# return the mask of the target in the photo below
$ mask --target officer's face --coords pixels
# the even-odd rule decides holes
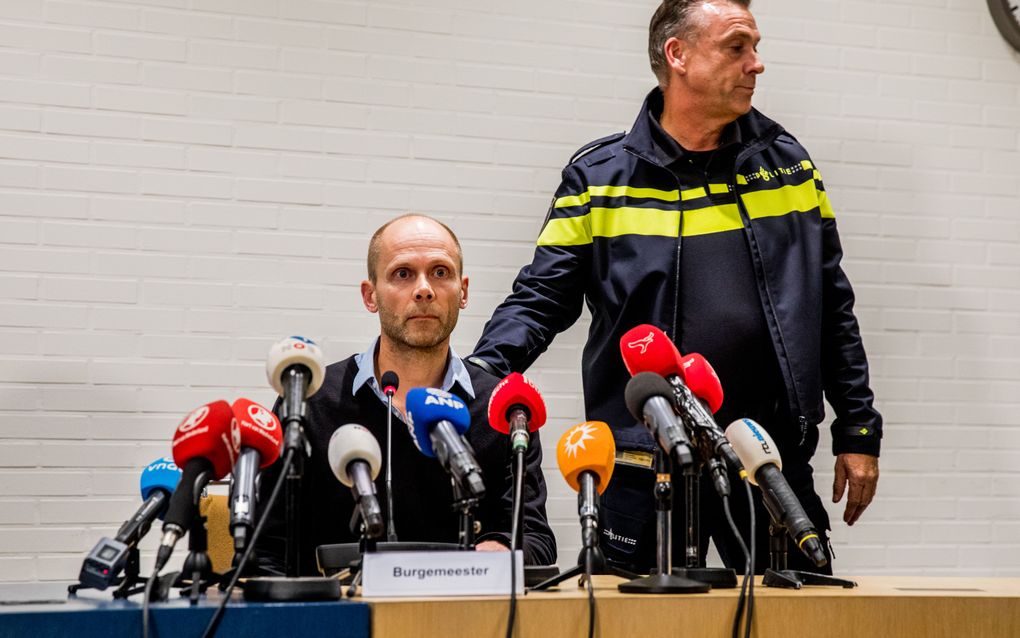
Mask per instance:
[[[750,110],[757,75],[764,71],[764,66],[757,52],[757,45],[761,38],[753,16],[746,8],[721,0],[705,2],[698,8],[701,26],[690,40],[679,44],[683,63],[678,80],[686,83],[690,100],[707,118],[731,121]]]
[[[460,309],[466,307],[468,280],[458,272],[458,249],[448,232],[433,221],[425,218],[411,217],[396,221],[388,227],[380,238],[380,250],[376,270],[376,282],[366,281],[362,283],[363,302],[368,310],[379,314],[383,338],[389,340],[395,347],[416,350],[445,349],[458,318]]]

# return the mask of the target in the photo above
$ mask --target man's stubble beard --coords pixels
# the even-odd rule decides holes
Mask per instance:
[[[408,324],[379,304],[379,314],[382,333],[387,337],[395,349],[410,355],[424,356],[429,355],[441,350],[445,352],[447,341],[456,325],[459,315],[459,308],[455,307],[444,317],[439,317],[437,329],[427,332],[410,330]]]

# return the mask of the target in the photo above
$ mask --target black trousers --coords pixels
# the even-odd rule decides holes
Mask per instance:
[[[655,473],[653,469],[618,462],[612,478],[600,502],[600,544],[608,559],[645,574],[655,566],[656,546]],[[783,473],[818,533],[829,560],[827,565],[818,568],[786,535],[787,568],[831,575],[831,551],[827,533],[831,528],[828,515],[815,489],[810,461],[817,445],[817,428],[811,427],[805,437],[773,436],[783,456]],[[698,482],[698,566],[704,566],[710,538],[725,565],[743,574],[746,558],[725,516],[724,502],[715,491],[707,472],[702,472]],[[687,567],[687,542],[686,499],[684,477],[676,470],[672,475],[672,561],[674,567]],[[761,574],[770,566],[769,535],[770,517],[762,502],[760,488],[751,486],[755,523],[755,573]],[[728,499],[730,513],[745,544],[750,551],[750,510],[744,485],[736,473],[730,472],[731,495]]]

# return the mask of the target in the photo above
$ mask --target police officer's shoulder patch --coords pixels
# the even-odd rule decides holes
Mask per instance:
[[[570,159],[568,164],[572,164],[593,151],[600,148],[613,143],[622,139],[626,136],[626,132],[622,131],[593,141],[585,145],[576,151]]]

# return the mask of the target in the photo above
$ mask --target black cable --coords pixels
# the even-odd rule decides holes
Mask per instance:
[[[755,527],[756,523],[754,502],[750,485],[745,478],[744,483],[749,504],[750,524],[750,556],[749,561],[751,566],[750,573],[751,574],[748,597],[746,621],[745,638],[750,638],[754,608],[754,581],[753,577],[756,555],[756,532]]]
[[[239,561],[229,584],[225,591],[219,605],[203,633],[203,638],[210,638],[215,634],[224,614],[226,605],[230,599],[232,592],[246,565],[252,553],[258,539],[268,519],[268,515],[277,499],[285,480],[295,453],[295,449],[291,449],[286,452],[278,478],[265,505],[263,513],[256,526],[246,548]]]
[[[741,621],[745,610],[745,598],[749,580],[753,578],[753,565],[751,554],[743,540],[735,523],[730,508],[729,497],[724,496],[722,500],[724,513],[727,521],[745,557],[745,566],[744,575],[742,581],[740,594],[732,628],[732,634],[733,638],[739,638]]]
[[[516,614],[516,563],[515,559],[518,540],[520,519],[524,511],[520,506],[522,500],[524,465],[524,455],[522,451],[514,454],[517,464],[514,474],[514,487],[512,511],[511,538],[510,554],[511,560],[511,584],[510,601],[507,624],[506,638],[512,637]]]
[[[152,573],[146,582],[143,595],[142,614],[142,638],[148,638],[149,622],[149,610],[152,588],[158,576],[158,567]]]
[[[596,611],[596,604],[594,595],[592,578],[593,574],[593,549],[589,548],[585,553],[585,576],[588,599],[589,615],[588,638],[593,638],[595,625]]]

